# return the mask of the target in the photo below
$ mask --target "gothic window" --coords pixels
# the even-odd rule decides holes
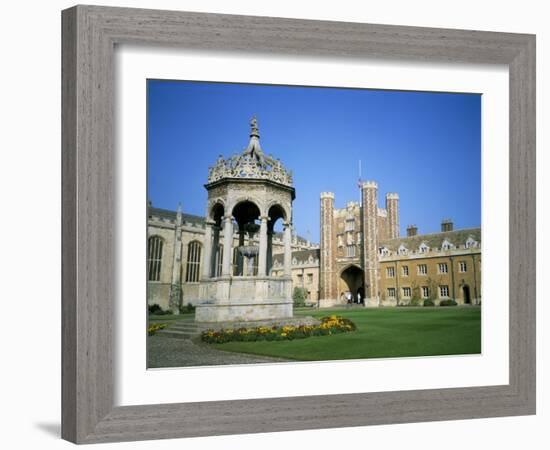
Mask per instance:
[[[148,240],[148,281],[160,281],[160,276],[164,241],[161,237],[157,236],[151,236]]]
[[[386,270],[386,277],[389,278],[394,278],[395,276],[395,268],[393,267],[387,267]]]
[[[439,285],[440,296],[441,298],[448,297],[449,297],[449,287],[446,285],[441,285],[440,287]]]
[[[403,287],[402,290],[404,299],[405,298],[410,298],[411,296],[411,288],[409,287]]]
[[[395,288],[387,288],[387,294],[388,298],[395,298],[396,293]]]
[[[406,277],[409,276],[409,270],[408,266],[402,266],[402,276]]]
[[[464,261],[460,261],[459,264],[459,272],[463,273],[466,272],[467,272],[467,263]]]
[[[418,267],[418,275],[427,275],[427,265],[425,264],[420,264],[416,267]]]
[[[354,231],[355,229],[355,220],[353,219],[349,220],[346,220],[345,225],[345,231]]]
[[[356,247],[353,245],[348,245],[346,248],[346,256],[349,257],[355,257],[356,253]]]
[[[442,274],[448,273],[448,267],[447,263],[439,263],[438,266],[438,271],[441,275]]]
[[[426,286],[422,286],[421,291],[422,289],[422,297],[425,298],[429,298],[429,288]]]
[[[193,241],[188,244],[187,260],[186,271],[186,282],[198,282],[200,277],[200,269],[201,251],[202,247],[200,243],[201,242]]]

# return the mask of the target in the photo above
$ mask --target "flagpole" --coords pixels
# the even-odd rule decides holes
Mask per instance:
[[[362,180],[361,179],[362,174],[361,171],[361,162],[360,158],[358,162],[359,174],[358,184],[359,192],[359,204],[360,208],[362,206],[361,187]]]

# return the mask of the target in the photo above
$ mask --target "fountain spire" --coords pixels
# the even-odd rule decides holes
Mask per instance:
[[[248,145],[246,149],[244,150],[243,155],[247,155],[256,160],[262,167],[266,166],[266,158],[260,145],[259,138],[259,131],[256,116],[253,116],[250,122],[251,129],[250,134],[250,140]]]

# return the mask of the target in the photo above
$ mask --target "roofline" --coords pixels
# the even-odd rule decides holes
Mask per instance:
[[[394,238],[385,239],[379,240],[382,242],[392,241],[396,241],[406,239],[408,239],[426,237],[445,234],[449,233],[469,231],[469,230],[474,231],[479,230],[481,233],[481,227],[470,227],[472,228],[453,229],[455,230],[437,232],[435,233],[422,234],[418,234],[411,236],[405,236]]]

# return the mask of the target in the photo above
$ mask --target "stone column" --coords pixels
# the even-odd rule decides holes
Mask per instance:
[[[238,251],[237,256],[237,275],[245,275],[244,262],[244,257]],[[239,247],[244,246],[245,242],[245,235],[244,226],[240,225],[239,224],[238,237],[238,245]]]
[[[292,260],[291,251],[292,229],[291,224],[292,223],[288,222],[284,224],[284,274],[287,278],[291,276],[291,263],[292,265],[291,258]]]
[[[173,268],[172,272],[171,285],[180,284],[181,264],[181,239],[182,219],[181,206],[182,205],[178,204],[177,215],[176,214],[174,249]]]
[[[212,235],[213,227],[214,223],[210,221],[206,221],[205,226],[204,250],[203,273],[203,279],[208,279],[211,277],[212,261]]]
[[[170,291],[170,295],[169,302],[171,309],[174,314],[179,314],[179,308],[181,304],[181,257],[182,245],[181,241],[182,225],[182,221],[181,204],[178,204],[175,227],[174,242],[174,253]]]
[[[233,251],[233,245],[232,247],[233,239],[233,231],[232,216],[224,216],[224,247],[222,267],[222,276],[231,276],[231,262]]]
[[[213,225],[213,238],[210,269],[211,271],[211,276],[214,277],[218,276],[218,268],[217,264],[219,261],[219,254],[220,250],[219,243],[220,227],[216,225]]]
[[[267,235],[267,227],[268,217],[264,216],[260,216],[259,244],[258,277],[266,276],[267,258],[267,246],[268,242]]]
[[[272,246],[273,234],[273,230],[268,229],[267,236],[267,248],[266,269],[266,274],[269,275],[271,271],[272,265],[273,250]]]

